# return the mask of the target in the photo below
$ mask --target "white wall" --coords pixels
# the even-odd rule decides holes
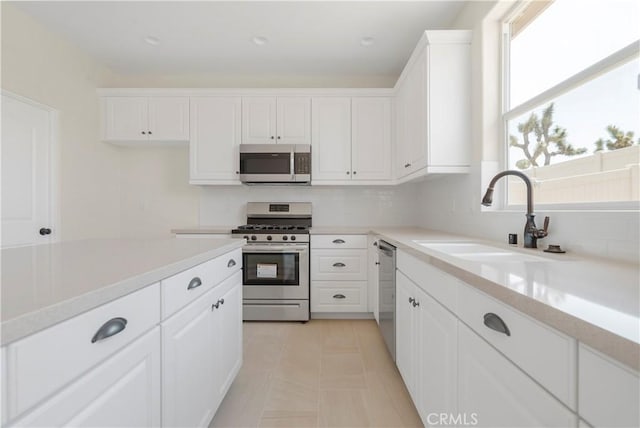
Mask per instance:
[[[367,226],[371,225],[388,226],[400,226],[415,225],[417,221],[417,212],[406,208],[413,205],[417,188],[415,184],[399,187],[304,187],[282,186],[245,186],[203,187],[201,193],[200,224],[207,225],[233,226],[246,222],[246,201],[303,202],[313,202],[313,225],[318,226]]]
[[[99,141],[98,134],[99,108],[95,88],[106,84],[112,76],[108,70],[98,64],[61,38],[46,29],[9,3],[2,1],[2,50],[2,89],[31,99],[60,111],[59,152],[53,155],[60,158],[60,200],[61,238],[66,240],[93,237],[114,237],[120,234],[120,214],[119,149]]]
[[[521,242],[525,219],[524,212],[482,211],[480,201],[486,185],[498,168],[501,158],[499,88],[498,25],[493,11],[491,18],[481,21],[493,8],[493,3],[471,2],[460,14],[454,24],[455,28],[474,29],[473,52],[473,102],[472,135],[479,136],[474,142],[472,171],[469,175],[448,177],[420,184],[418,200],[422,200],[418,225],[423,227],[506,242],[508,233],[519,233]],[[640,257],[640,215],[636,212],[597,212],[575,211],[551,212],[537,211],[537,224],[541,227],[545,214],[550,216],[549,236],[540,241],[540,247],[550,244],[560,244],[567,250],[637,263]],[[499,183],[495,191],[503,189],[504,183]]]

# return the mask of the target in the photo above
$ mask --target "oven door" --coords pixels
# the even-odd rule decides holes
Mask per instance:
[[[308,244],[247,244],[243,249],[243,299],[309,299],[309,251]]]

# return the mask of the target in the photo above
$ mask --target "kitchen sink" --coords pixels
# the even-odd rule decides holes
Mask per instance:
[[[518,262],[549,262],[554,260],[535,255],[482,244],[470,242],[439,242],[415,240],[412,241],[428,249],[434,250],[458,258],[471,261],[490,263],[491,262],[499,263]]]

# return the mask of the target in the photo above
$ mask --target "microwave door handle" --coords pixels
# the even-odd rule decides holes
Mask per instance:
[[[292,147],[292,150],[290,154],[290,167],[291,179],[294,180],[295,180],[295,151]]]

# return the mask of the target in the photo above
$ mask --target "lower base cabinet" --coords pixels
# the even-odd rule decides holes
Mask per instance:
[[[577,416],[552,396],[517,367],[461,322],[459,326],[458,373],[458,414],[476,427],[577,427]]]
[[[180,427],[203,427],[209,424],[242,363],[242,273],[238,272],[162,323],[163,362],[162,366],[163,398],[163,426]]]
[[[92,426],[125,427],[161,426],[160,327],[155,328],[120,351],[59,392],[54,396],[17,421],[11,426]]]
[[[433,298],[423,291],[401,272],[397,271],[396,306],[397,326],[403,326],[396,336],[396,363],[425,426],[450,424],[449,415],[455,415],[457,407],[456,385],[457,381],[457,339],[458,319]]]

